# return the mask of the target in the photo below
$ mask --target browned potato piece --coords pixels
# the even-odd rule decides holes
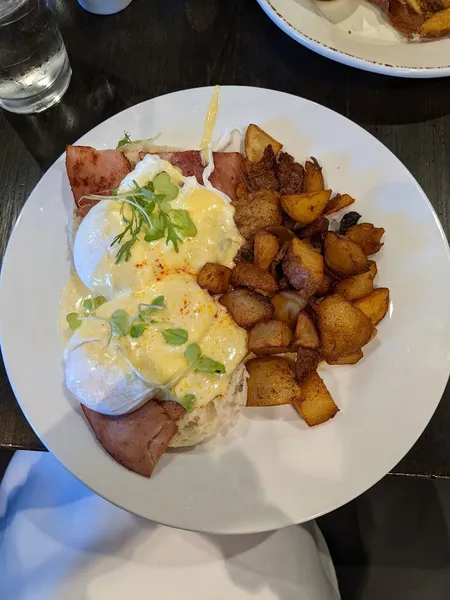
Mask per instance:
[[[244,198],[249,193],[247,188],[243,182],[239,182],[236,187],[236,194],[237,200]]]
[[[304,312],[301,312],[298,316],[294,334],[294,344],[306,348],[318,349],[320,343],[319,336],[314,323],[310,316]]]
[[[277,293],[271,298],[271,302],[274,308],[274,319],[285,322],[292,330],[295,327],[299,313],[304,309],[307,303],[306,299],[301,296],[297,291],[283,291]]]
[[[234,219],[237,226],[240,232],[248,241],[252,241],[257,230],[268,227],[277,227],[282,225],[283,221],[283,213],[279,199],[279,195],[275,192],[270,190],[261,190],[253,192],[242,198],[236,203]]]
[[[308,297],[316,293],[322,283],[323,275],[323,258],[321,254],[315,251],[313,247],[307,242],[294,238],[290,243],[288,251],[282,261],[283,271],[289,281],[293,287],[301,292],[303,296]]]
[[[315,158],[312,157],[312,160],[305,163],[305,170],[303,182],[303,188],[304,192],[308,193],[313,192],[318,192],[324,190],[324,180],[322,172],[322,169]]]
[[[332,198],[331,198],[329,202],[324,211],[324,217],[334,213],[339,211],[349,206],[355,202],[354,198],[347,194],[337,194]]]
[[[274,320],[258,323],[250,330],[248,342],[248,347],[249,351],[259,355],[281,352],[290,345],[292,338],[292,332],[286,323]]]
[[[332,295],[322,300],[318,305],[316,310],[318,326],[322,344],[321,349],[325,358],[334,360],[354,353],[367,343],[371,338],[374,328],[370,319],[357,307],[338,295]]]
[[[420,31],[420,35],[423,37],[440,37],[450,33],[450,8],[446,8],[446,9],[438,12],[429,17],[422,25]]]
[[[243,261],[235,266],[232,272],[231,281],[234,286],[242,286],[265,291],[271,293],[275,293],[278,289],[277,283],[273,275],[268,272],[261,269],[254,264],[249,262]]]
[[[351,365],[355,364],[360,361],[363,357],[363,353],[361,349],[352,354],[335,360],[329,359],[328,358],[326,362],[330,365]]]
[[[301,392],[288,361],[281,357],[265,357],[252,359],[245,364],[249,373],[247,399],[247,406],[252,407],[256,407],[273,406],[293,403],[299,401]]]
[[[330,231],[325,234],[324,251],[324,259],[330,269],[339,275],[349,276],[359,274],[368,270],[369,266],[367,258],[362,249],[356,244],[350,240],[333,232]]]
[[[332,279],[329,275],[325,274],[324,274],[320,285],[315,294],[318,297],[322,297],[326,295],[329,291],[333,280]]]
[[[296,373],[297,379],[300,383],[308,377],[312,373],[316,371],[321,358],[320,354],[317,350],[310,348],[299,347],[297,352],[296,365]]]
[[[254,261],[257,266],[263,270],[267,270],[274,259],[279,249],[279,242],[276,236],[264,230],[258,230],[255,235],[254,240]]]
[[[247,128],[245,139],[245,150],[247,158],[252,162],[257,162],[261,160],[264,154],[265,148],[270,144],[276,156],[282,147],[282,144],[277,141],[255,124],[250,124]]]
[[[347,300],[352,301],[358,300],[367,296],[373,291],[373,281],[377,272],[377,267],[375,261],[369,261],[369,271],[340,281],[334,286],[334,292],[339,294]]]
[[[199,272],[197,276],[197,281],[200,287],[208,290],[209,294],[221,294],[227,291],[229,286],[232,271],[228,267],[214,263],[206,263]]]
[[[380,241],[385,231],[383,228],[376,228],[373,224],[367,223],[360,223],[349,228],[344,236],[360,246],[364,253],[368,256],[379,251],[383,245]]]
[[[294,403],[294,406],[309,427],[321,424],[334,417],[339,411],[339,409],[333,400],[325,384],[319,375],[316,372],[309,375],[301,385],[301,400]]]
[[[265,229],[279,240],[280,246],[287,242],[289,242],[296,236],[293,232],[286,227],[281,226],[279,227],[266,227]]]
[[[310,224],[319,219],[323,211],[329,200],[331,194],[331,190],[322,190],[322,191],[281,196],[281,203],[284,210],[292,219],[301,225],[305,226]]]
[[[274,311],[272,304],[269,298],[252,290],[244,288],[238,288],[223,295],[218,301],[227,308],[235,322],[241,327],[248,329],[252,328],[257,323],[263,320],[271,319],[273,315]]]
[[[307,239],[311,238],[315,234],[319,234],[323,233],[328,230],[329,225],[329,221],[326,217],[322,217],[315,221],[308,226],[303,228],[298,232],[296,227],[297,234],[300,239]]]
[[[371,321],[375,327],[384,317],[388,311],[389,303],[389,288],[377,288],[369,295],[359,300],[354,303]]]

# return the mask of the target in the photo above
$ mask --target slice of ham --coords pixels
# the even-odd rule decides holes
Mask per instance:
[[[176,422],[186,411],[182,406],[174,402],[159,402],[155,400],[151,400],[135,411],[121,416],[114,417],[98,413],[82,405],[82,409],[99,442],[108,453],[118,462],[125,467],[146,477],[150,477],[160,458],[167,448],[170,441],[178,430]]]
[[[112,189],[116,188],[124,178],[131,170],[131,166],[127,158],[119,150],[103,150],[99,151],[93,148],[85,146],[70,146],[66,146],[66,168],[72,191],[80,216],[84,216],[97,201],[84,201],[80,203],[81,198],[85,195],[94,194],[109,195]]]
[[[210,180],[211,184],[220,191],[228,195],[232,200],[236,200],[236,187],[238,183],[242,181],[241,171],[242,163],[242,157],[240,153],[236,152],[214,152],[213,157],[215,169],[211,175]],[[195,176],[199,183],[204,183],[202,178],[204,167],[201,157],[201,152],[197,150],[187,150],[189,151],[169,152],[162,152],[157,154],[162,159],[168,161],[174,166],[179,168],[185,177]],[[138,157],[141,159],[147,154],[152,154],[147,152],[141,152]]]

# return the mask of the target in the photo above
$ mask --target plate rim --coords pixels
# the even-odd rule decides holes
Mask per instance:
[[[329,108],[311,100],[293,94],[271,89],[252,86],[220,86],[229,90],[259,90],[285,96],[308,103],[329,112],[360,130],[366,135],[370,136],[395,162],[415,187],[425,201],[437,226],[445,250],[447,262],[450,266],[450,246],[441,222],[434,208],[426,194],[413,175],[394,153],[375,137],[359,125],[343,115]],[[197,527],[193,528],[175,523],[158,519],[160,524],[176,527],[190,531],[215,534],[247,534],[271,531],[290,524],[276,525],[271,524],[264,528],[260,526],[239,528],[235,527],[231,530],[224,531],[219,529],[213,530],[208,526],[204,529]],[[9,255],[12,240],[15,235],[27,205],[28,199],[35,191],[47,174],[65,155],[61,154],[43,175],[30,194],[22,208],[11,232],[4,255],[0,275],[0,295],[1,297],[4,283],[4,266],[10,260]],[[94,130],[127,111],[134,111],[136,107],[150,103],[154,100],[171,95],[182,95],[187,92],[202,91],[206,93],[211,93],[213,86],[203,86],[195,88],[189,88],[154,97],[127,108],[99,123],[80,137],[77,143]],[[16,399],[23,413],[33,430],[45,446],[52,452],[59,462],[61,462],[56,454],[49,447],[28,417],[27,412],[16,394],[14,382],[10,378],[10,371],[3,347],[2,319],[0,314],[0,344],[3,350],[5,369]],[[334,510],[346,504],[363,493],[378,481],[386,475],[380,475],[380,477],[373,481],[364,489],[348,496],[344,501],[337,504],[331,508],[321,510],[311,516],[293,521],[297,524],[309,521]],[[406,455],[419,438],[429,423],[439,405],[448,380],[444,380],[439,397],[426,420],[421,426],[420,430],[413,436],[414,440],[402,456],[398,458],[389,470]],[[116,500],[112,499],[106,495],[94,489],[94,492],[108,501],[130,512],[134,512]],[[70,471],[73,476],[86,485],[81,477]],[[145,518],[150,519],[146,514],[139,514]]]
[[[271,0],[256,0],[267,16],[286,34],[299,43],[318,54],[324,57],[347,66],[374,73],[388,76],[404,78],[419,78],[426,79],[447,77],[450,76],[450,65],[438,67],[409,67],[384,64],[379,62],[361,58],[337,49],[313,38],[300,30],[286,19],[273,5]]]

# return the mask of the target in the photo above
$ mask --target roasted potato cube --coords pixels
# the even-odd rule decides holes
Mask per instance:
[[[355,364],[360,361],[363,357],[363,352],[360,348],[359,350],[352,354],[335,360],[329,359],[328,358],[326,362],[330,365],[351,365]]]
[[[278,226],[276,227],[266,227],[265,230],[275,236],[279,241],[281,246],[286,242],[290,242],[295,236],[292,230],[284,226]]]
[[[320,342],[319,336],[313,320],[306,312],[299,312],[294,334],[294,345],[303,347],[315,349],[319,348]]]
[[[282,262],[283,271],[289,281],[294,288],[300,291],[304,297],[308,297],[316,293],[322,283],[323,275],[323,257],[307,242],[294,238],[290,243],[288,250]]]
[[[308,239],[317,234],[321,234],[328,230],[329,225],[329,221],[326,217],[322,217],[312,223],[308,226],[303,228],[299,231],[296,230],[297,234],[300,239]]]
[[[277,254],[280,245],[277,237],[262,229],[256,232],[254,239],[254,261],[257,266],[263,270],[267,270]]]
[[[324,258],[326,263],[331,270],[339,275],[348,276],[359,274],[364,272],[369,269],[368,259],[362,249],[355,243],[345,237],[339,235],[334,232],[329,231],[325,234],[324,251]]]
[[[349,206],[355,202],[354,198],[347,194],[337,194],[332,198],[331,198],[328,204],[325,208],[323,215],[327,216],[339,211]]]
[[[355,211],[351,211],[345,214],[344,214],[341,220],[339,229],[338,233],[341,235],[345,235],[348,229],[353,226],[356,225],[361,217],[361,215]]]
[[[277,283],[273,275],[268,272],[261,269],[254,264],[249,262],[243,261],[235,266],[232,272],[231,281],[234,286],[242,286],[271,293],[275,293],[278,289]]]
[[[371,338],[374,328],[370,318],[354,305],[338,295],[332,295],[324,299],[318,304],[316,312],[317,316],[317,324],[321,339],[321,349],[323,356],[334,360],[354,353],[367,343]]]
[[[358,300],[367,296],[373,291],[373,281],[377,273],[377,264],[373,261],[369,261],[369,271],[340,281],[334,286],[334,292],[340,295],[349,301],[353,301]]]
[[[271,319],[274,313],[274,308],[269,298],[252,290],[244,288],[238,288],[221,296],[219,302],[227,308],[235,322],[241,327],[247,329],[251,328],[259,322],[263,320]]]
[[[249,351],[259,355],[282,352],[289,347],[292,339],[292,332],[286,323],[274,320],[258,323],[250,330],[248,342],[248,347]]]
[[[236,187],[236,196],[237,200],[239,200],[246,197],[247,196],[249,192],[247,188],[243,182],[239,182]]]
[[[253,246],[246,242],[241,247],[238,251],[234,259],[235,264],[242,262],[253,262],[254,258],[254,253]]]
[[[247,128],[245,139],[245,151],[248,159],[253,162],[257,162],[261,160],[264,154],[264,151],[267,146],[271,145],[275,156],[281,150],[282,144],[277,141],[255,124],[250,124]]]
[[[373,224],[367,223],[363,223],[350,227],[344,236],[360,246],[364,253],[368,256],[374,254],[380,250],[383,245],[380,241],[385,231],[383,228],[376,228]]]
[[[339,411],[339,410],[321,377],[315,372],[307,377],[300,386],[301,390],[301,400],[294,403],[294,406],[309,427],[321,424],[334,417]]]
[[[450,7],[438,12],[429,17],[422,25],[420,29],[420,35],[423,37],[440,37],[450,33]]]
[[[312,373],[316,371],[321,358],[320,354],[317,350],[310,348],[299,347],[297,352],[296,365],[296,373],[297,379],[300,383],[308,377]]]
[[[369,295],[359,300],[354,303],[370,320],[374,326],[375,326],[383,319],[387,312],[389,307],[389,288],[377,288]]]
[[[285,212],[296,222],[303,226],[309,225],[320,218],[323,211],[329,200],[331,194],[331,190],[322,190],[322,191],[281,196],[281,205]]]
[[[319,298],[327,295],[331,287],[333,281],[332,279],[329,275],[325,274],[324,274],[320,285],[315,294]]]
[[[252,407],[274,406],[299,402],[301,391],[296,381],[291,367],[288,361],[281,357],[265,357],[252,359],[245,364],[249,373],[247,399],[247,406]]]
[[[228,267],[214,263],[206,263],[199,272],[197,276],[197,281],[200,287],[208,290],[209,293],[214,295],[223,293],[227,291],[229,286],[232,271]]]
[[[311,161],[307,161],[305,164],[305,172],[303,182],[303,191],[307,193],[311,193],[318,192],[324,190],[324,180],[322,170],[316,159],[312,157]]]
[[[271,299],[271,302],[274,308],[274,319],[285,322],[292,330],[295,327],[299,313],[304,309],[307,303],[306,299],[301,296],[297,291],[286,291],[277,292]]]
[[[238,201],[235,208],[234,220],[240,232],[248,241],[252,241],[257,230],[268,227],[274,227],[281,226],[283,222],[283,214],[278,194],[270,190],[260,190],[249,194]]]

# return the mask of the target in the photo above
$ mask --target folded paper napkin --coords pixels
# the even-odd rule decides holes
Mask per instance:
[[[161,526],[128,513],[97,496],[68,473],[52,455],[46,453],[16,452],[0,487],[0,599],[8,600],[121,600],[125,598],[171,600],[178,598],[185,600],[280,600],[339,600],[339,596],[334,569],[324,541],[315,523],[290,527],[276,532],[241,536],[217,536],[192,533]]]

